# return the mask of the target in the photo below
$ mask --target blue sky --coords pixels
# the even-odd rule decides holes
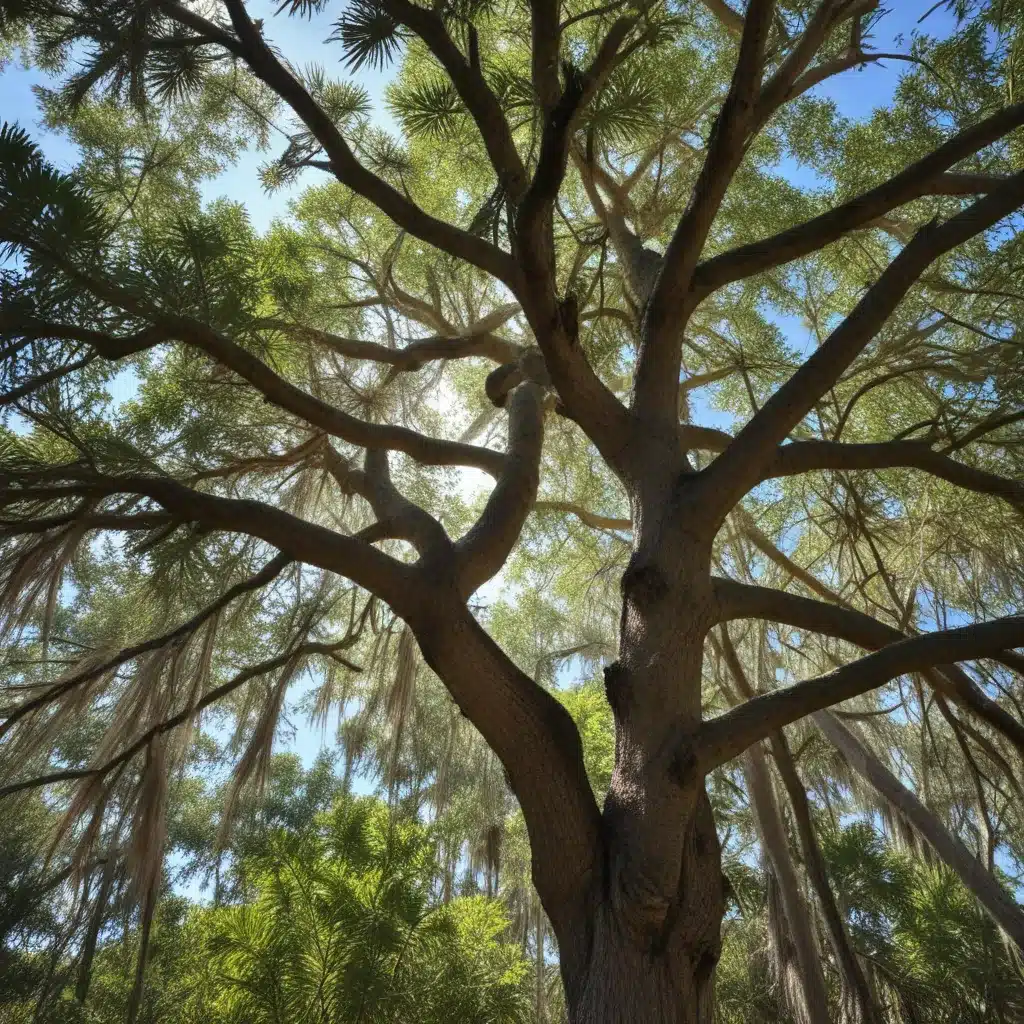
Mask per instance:
[[[280,0],[249,0],[251,16],[264,19],[266,36],[296,65],[319,63],[342,78],[347,74],[340,62],[341,52],[338,43],[324,44],[345,5],[341,1],[328,5],[327,9],[309,19],[273,14]],[[33,86],[47,83],[44,77],[14,61],[0,75],[0,120],[15,121],[30,129],[56,164],[69,169],[75,162],[75,148],[64,139],[43,130],[39,124]],[[875,107],[886,104],[907,64],[897,61],[884,61],[847,73],[820,86],[815,93],[833,99],[848,117],[868,117]],[[260,188],[255,169],[266,157],[252,152],[207,184],[205,192],[208,199],[226,196],[245,201],[256,226],[265,227],[276,216],[284,215],[294,188],[268,197]],[[934,35],[945,35],[951,17],[943,10],[932,12],[922,26],[918,21],[934,4],[933,0],[888,0],[893,9],[884,16],[874,37],[867,42],[870,49],[882,52],[908,52],[912,33],[923,29]],[[383,100],[390,74],[365,68],[352,78],[367,90],[375,104],[375,117],[382,126],[398,132]],[[786,169],[797,179],[803,178],[803,171],[794,165]]]
[[[265,35],[295,64],[322,63],[331,75],[346,76],[339,45],[323,43],[343,10],[344,3],[329,4],[327,10],[309,19],[273,15],[279,0],[249,0],[250,15],[265,20]],[[75,163],[75,148],[62,138],[41,129],[33,86],[46,83],[43,77],[13,61],[0,75],[0,121],[14,121],[31,130],[50,158],[61,167],[70,168]],[[832,99],[846,117],[864,118],[888,102],[899,79],[909,66],[900,61],[883,61],[828,81],[815,91]],[[206,184],[204,192],[208,201],[223,196],[245,202],[256,227],[265,228],[275,217],[287,216],[288,202],[298,189],[286,190],[268,197],[261,188],[255,171],[267,155],[251,152]],[[922,27],[917,22],[933,5],[934,0],[888,0],[894,9],[883,20],[874,37],[867,41],[869,49],[890,52],[908,52],[912,33],[922,28],[934,35],[945,35],[951,20],[943,10],[932,13]],[[324,734],[305,725],[300,715],[291,715],[295,735],[283,739],[278,748],[296,750],[309,765],[324,742]],[[383,102],[389,74],[365,69],[353,78],[371,95],[378,123],[394,132],[398,131]],[[129,398],[135,387],[131,374],[120,377],[113,387],[115,399]],[[813,175],[794,164],[786,164],[784,171],[802,184],[813,183]],[[716,417],[705,403],[695,403],[695,416],[705,422],[714,422]],[[789,330],[802,330],[797,323],[783,325]]]

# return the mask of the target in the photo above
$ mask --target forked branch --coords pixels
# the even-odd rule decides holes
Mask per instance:
[[[924,271],[940,256],[996,224],[1024,203],[1024,172],[1017,173],[997,189],[942,224],[932,223],[921,229],[890,264],[849,315],[746,424],[726,450],[711,464],[705,475],[710,514],[723,518],[738,500],[761,478],[782,442],[870,342]]]

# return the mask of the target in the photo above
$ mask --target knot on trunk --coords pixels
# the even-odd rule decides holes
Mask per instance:
[[[603,672],[606,698],[616,718],[623,718],[630,701],[631,684],[628,671],[617,661],[605,667]]]
[[[639,609],[649,608],[664,598],[669,590],[669,585],[664,575],[658,567],[652,564],[638,564],[631,562],[621,580],[622,596]]]

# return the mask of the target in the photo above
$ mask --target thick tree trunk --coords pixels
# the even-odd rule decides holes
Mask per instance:
[[[700,534],[701,512],[680,500],[679,475],[670,470],[678,456],[677,439],[659,437],[655,426],[643,455],[656,459],[636,471],[646,470],[645,493],[632,495],[636,548],[621,582],[623,600],[618,661],[605,669],[605,688],[616,726],[615,769],[603,811],[601,865],[590,891],[585,940],[568,958],[560,935],[570,1024],[712,1024],[715,968],[720,955],[724,899],[720,847],[712,812],[691,744],[701,724],[701,688],[704,641],[717,616],[709,576],[712,529]]]
[[[591,910],[589,948],[584,958],[563,957],[562,964],[568,1001],[570,1024],[711,1024],[713,1013],[713,978],[720,951],[720,928],[723,911],[723,895],[720,850],[708,799],[702,792],[687,834],[676,897],[659,928],[645,928],[642,908],[625,904],[613,885],[597,892]]]

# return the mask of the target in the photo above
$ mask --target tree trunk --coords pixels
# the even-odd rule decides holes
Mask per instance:
[[[813,931],[813,918],[803,894],[773,789],[769,772],[762,747],[758,744],[750,748],[744,760],[744,771],[764,850],[774,869],[778,882],[787,925],[796,953],[804,1006],[793,1008],[798,1018],[814,1024],[830,1024],[831,1019],[825,982],[821,967],[821,959]]]
[[[866,1024],[880,1024],[881,1018],[866,977],[850,941],[845,922],[838,906],[830,884],[824,860],[814,830],[807,793],[799,777],[795,763],[784,736],[781,732],[769,737],[774,757],[789,798],[808,876],[819,900],[837,964],[840,968],[846,989],[845,1000],[855,1003],[857,1016]]]
[[[569,1024],[711,1024],[713,1017],[713,978],[720,951],[720,928],[724,905],[720,850],[709,801],[702,791],[687,834],[676,897],[659,928],[645,928],[642,909],[624,902],[614,886],[601,887],[592,904],[585,958],[562,955],[562,968],[569,1008]]]
[[[851,767],[873,785],[878,791],[924,838],[943,862],[952,869],[1020,949],[1024,951],[1024,910],[1002,887],[980,862],[909,789],[905,787],[855,735],[826,710],[812,715],[816,725],[844,756]]]

